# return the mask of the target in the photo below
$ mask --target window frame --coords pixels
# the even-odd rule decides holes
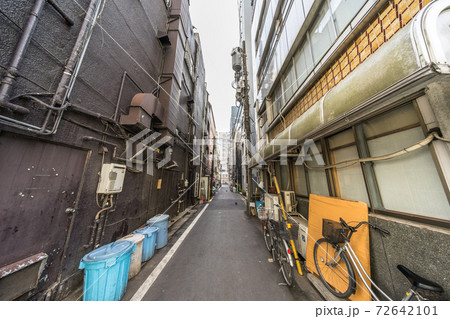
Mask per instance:
[[[420,126],[426,137],[428,132],[420,111],[417,105],[416,99],[412,99],[394,107],[388,108],[377,114],[363,119],[350,126],[344,127],[333,133],[315,140],[315,144],[320,143],[322,151],[321,152],[326,165],[330,165],[332,162],[330,157],[333,150],[355,145],[357,148],[359,158],[367,157],[365,147],[368,140],[377,138],[382,136],[386,136]],[[368,208],[370,214],[376,214],[393,217],[429,225],[450,229],[450,220],[441,219],[439,218],[387,209],[383,206],[378,184],[375,173],[373,169],[373,162],[368,162],[364,164],[360,163],[361,170],[365,185],[369,202]],[[418,119],[418,123],[410,124],[394,130],[390,130],[373,136],[369,138],[362,137],[358,130],[361,130],[364,123],[372,119],[408,105],[412,104]],[[328,138],[332,136],[343,132],[349,128],[353,130],[354,142],[331,149],[328,142]],[[305,178],[306,180],[307,195],[300,194],[296,188],[296,180],[298,177],[293,161],[291,163],[292,174],[291,179],[292,187],[297,197],[304,199],[308,199],[311,193],[311,183],[309,174],[310,170],[304,165]],[[339,186],[335,176],[336,172],[335,168],[330,168],[325,170],[330,197],[340,198],[339,193]],[[435,156],[431,155],[434,165],[439,175],[440,164]],[[432,149],[428,144],[428,151],[432,154]],[[445,190],[445,186],[441,180],[441,186]]]

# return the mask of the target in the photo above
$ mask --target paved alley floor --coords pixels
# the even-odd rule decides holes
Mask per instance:
[[[290,288],[285,285],[277,263],[269,261],[270,254],[265,247],[262,232],[255,217],[248,216],[245,212],[245,203],[241,196],[231,192],[228,186],[223,186],[216,195],[188,234],[182,235],[200,213],[205,204],[190,219],[170,240],[167,246],[159,251],[143,268],[139,274],[129,281],[127,291],[123,300],[136,300],[136,292],[140,290],[141,300],[158,300],[162,301],[193,300],[199,301],[208,300],[316,300],[317,296],[306,293],[308,289]],[[150,286],[142,287],[143,282],[148,281],[149,275],[155,276],[155,268],[160,268],[164,262],[163,258],[175,244],[180,246]],[[180,237],[185,237],[181,244],[176,244]]]

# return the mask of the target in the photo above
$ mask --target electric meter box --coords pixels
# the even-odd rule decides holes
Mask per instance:
[[[110,163],[112,164],[103,164],[101,172],[98,186],[97,191],[98,194],[111,194],[120,193],[122,190],[126,168],[125,165]]]

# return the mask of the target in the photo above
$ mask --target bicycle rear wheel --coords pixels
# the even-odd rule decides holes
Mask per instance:
[[[271,251],[272,253],[272,241],[269,230],[269,226],[267,222],[265,221],[263,221],[263,227],[264,239],[266,247],[270,253]]]
[[[289,257],[288,253],[286,249],[285,240],[283,239],[278,240],[280,255],[279,263],[280,261],[281,270],[285,281],[288,286],[292,286],[293,280],[293,273],[292,268],[289,261]]]
[[[331,242],[325,238],[321,238],[315,243],[314,250],[314,259],[317,271],[322,281],[328,290],[336,296],[340,298],[347,298],[356,291],[356,284],[354,271],[345,253],[341,253],[336,260],[337,253],[339,252],[339,246]]]

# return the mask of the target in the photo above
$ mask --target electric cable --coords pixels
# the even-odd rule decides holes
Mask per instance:
[[[344,168],[355,164],[367,162],[372,162],[392,159],[401,156],[419,149],[431,143],[433,139],[438,137],[437,132],[432,132],[424,139],[402,150],[392,153],[385,155],[373,157],[351,160],[346,161],[330,165],[312,167],[306,164],[306,162],[302,163],[309,169],[314,170],[322,170],[334,168]]]

